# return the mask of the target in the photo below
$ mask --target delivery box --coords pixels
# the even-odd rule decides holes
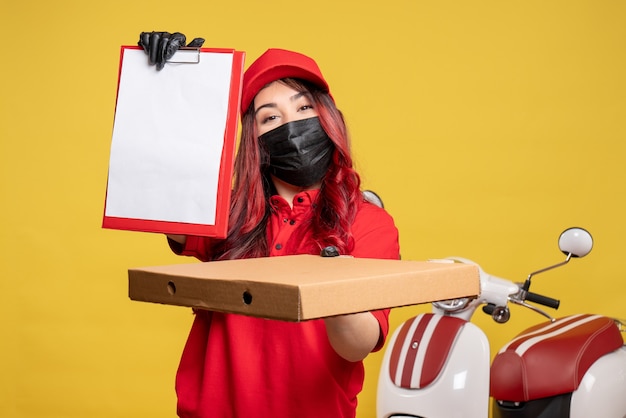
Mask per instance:
[[[129,269],[129,295],[132,300],[227,312],[288,321],[300,321],[337,315],[418,304],[441,300],[475,296],[479,293],[479,272],[475,265],[421,261],[388,260],[345,257],[323,257],[311,255],[286,256],[172,265]]]

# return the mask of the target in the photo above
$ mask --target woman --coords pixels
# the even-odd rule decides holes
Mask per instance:
[[[319,68],[313,60],[299,53],[271,48],[255,61],[244,74],[241,109],[242,115],[241,140],[235,163],[235,175],[228,237],[222,240],[191,236],[168,236],[169,244],[177,254],[194,256],[203,261],[300,254],[319,254],[322,248],[333,245],[342,254],[357,257],[399,259],[398,233],[391,217],[381,208],[366,201],[360,190],[360,179],[352,166],[346,126]],[[177,373],[178,414],[182,417],[355,417],[357,396],[362,388],[364,373],[362,360],[371,352],[382,348],[388,331],[388,309],[295,323],[198,310]]]

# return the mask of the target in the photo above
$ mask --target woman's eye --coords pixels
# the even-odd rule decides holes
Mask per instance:
[[[264,117],[261,119],[261,123],[264,124],[272,121],[277,119],[277,116],[275,115],[269,115],[271,116]]]
[[[308,110],[313,109],[313,106],[309,104],[308,104],[301,106],[299,109],[299,111],[304,111]]]

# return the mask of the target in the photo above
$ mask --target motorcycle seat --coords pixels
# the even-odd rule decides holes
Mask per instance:
[[[497,400],[521,402],[572,392],[576,390],[587,370],[598,358],[615,350],[623,345],[623,340],[620,332],[614,321],[610,318],[598,315],[582,314],[564,317],[552,322],[546,322],[530,328],[521,333],[499,351],[492,364],[490,390],[492,397]]]

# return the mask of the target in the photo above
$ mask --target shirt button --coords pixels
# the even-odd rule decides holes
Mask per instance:
[[[288,222],[288,220],[289,219],[285,218],[283,220],[284,223]]]
[[[278,250],[282,249],[282,244],[278,243],[280,244],[276,244],[275,249]]]
[[[298,203],[302,203],[304,202],[304,198],[302,197],[298,197],[297,200]]]
[[[293,225],[297,222],[294,220],[290,220],[289,223],[291,225]]]

